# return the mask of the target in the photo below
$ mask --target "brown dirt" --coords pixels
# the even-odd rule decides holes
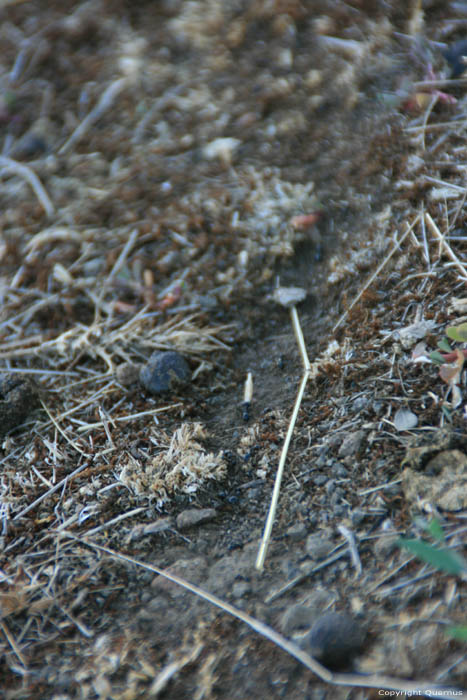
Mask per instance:
[[[454,105],[413,85],[427,78],[429,64],[448,73],[436,43],[460,38],[459,3],[428,2],[423,20],[416,3],[315,0],[109,2],[96,0],[64,9],[62,2],[6,2],[2,7],[0,121],[4,145],[0,189],[2,311],[0,321],[0,363],[6,374],[19,369],[39,385],[27,421],[8,393],[1,397],[1,415],[21,415],[2,443],[0,571],[0,683],[9,698],[185,698],[230,700],[252,698],[377,698],[382,691],[327,684],[285,652],[232,617],[155,574],[86,545],[83,539],[180,575],[284,633],[284,615],[298,602],[315,611],[348,611],[367,629],[366,646],[347,669],[461,689],[466,683],[465,645],[445,635],[446,624],[465,625],[465,584],[461,577],[433,570],[394,544],[395,533],[428,538],[421,523],[436,515],[456,552],[465,544],[465,510],[444,510],[428,500],[409,498],[411,473],[443,450],[466,450],[464,402],[452,407],[436,365],[411,361],[413,346],[422,338],[433,351],[447,326],[461,323],[465,282],[464,143],[456,123],[465,110],[465,85],[444,87],[458,99]],[[263,574],[254,569],[281,449],[303,369],[288,312],[271,299],[277,280],[308,291],[298,310],[309,356],[318,372],[306,391],[290,446],[273,534]],[[137,383],[125,388],[114,373],[125,362],[144,362],[154,349],[176,349],[186,356],[195,375],[189,387],[172,396],[149,397]],[[215,508],[209,520],[181,529],[177,516],[188,509]],[[242,418],[243,386],[248,370],[254,374],[254,391],[248,424]],[[413,223],[413,230],[358,300],[366,281]],[[362,572],[351,563],[342,525],[355,536]],[[396,429],[402,407],[419,418],[415,430]],[[417,464],[402,463],[415,434],[422,441]],[[320,567],[309,536],[316,534],[331,560]],[[30,186],[21,164],[40,177],[45,194]],[[318,222],[303,229],[294,217],[316,213]],[[80,129],[101,99],[103,108],[81,134]],[[416,322],[419,335],[407,337],[406,328]],[[439,241],[424,212],[446,238]],[[410,111],[415,98],[425,101],[419,111]],[[169,681],[160,677],[175,662]]]

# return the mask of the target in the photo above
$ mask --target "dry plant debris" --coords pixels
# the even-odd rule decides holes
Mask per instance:
[[[206,452],[198,440],[207,438],[207,434],[200,423],[189,424],[185,423],[175,431],[171,438],[156,430],[151,439],[158,449],[165,446],[145,467],[130,455],[126,464],[123,465],[118,479],[137,495],[157,499],[157,505],[161,506],[168,499],[168,495],[180,490],[187,494],[194,494],[206,479],[222,479],[226,472],[226,464],[222,455],[216,455]]]
[[[2,387],[37,384],[29,399],[2,389],[0,479],[0,682],[8,698],[190,697],[223,700],[256,696],[366,700],[377,687],[429,693],[466,686],[465,642],[445,635],[447,627],[465,627],[465,581],[397,547],[399,534],[424,538],[426,521],[440,520],[449,552],[461,551],[466,542],[465,513],[465,337],[447,332],[465,324],[467,267],[464,146],[465,78],[442,58],[461,37],[465,21],[461,2],[274,1],[133,3],[99,0],[64,9],[62,3],[1,3],[0,128],[3,136],[0,163],[0,355]],[[348,673],[332,673],[275,630],[286,612],[296,604],[367,619],[368,643]],[[124,364],[142,365],[155,350],[181,352],[193,373],[191,383],[163,400],[146,395],[137,384],[122,381]],[[283,287],[298,289],[305,357],[302,395],[288,433],[287,421],[302,372],[286,314],[271,304],[277,275]],[[273,480],[285,439],[289,444],[274,531],[262,576],[254,570]],[[171,567],[200,586],[180,581],[181,594],[152,584]],[[245,425],[242,392],[245,376],[254,376],[254,393]],[[212,610],[216,605],[277,644],[277,648]],[[435,489],[442,474],[444,492]]]

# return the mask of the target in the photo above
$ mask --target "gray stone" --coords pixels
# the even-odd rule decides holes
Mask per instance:
[[[357,431],[347,434],[344,438],[339,450],[338,455],[342,458],[356,455],[360,449],[363,441],[365,437],[365,431],[361,430],[357,430]]]
[[[207,508],[205,509],[188,509],[182,512],[177,516],[176,521],[177,528],[180,530],[184,530],[194,526],[208,522],[216,517],[217,511],[212,508]]]
[[[349,476],[349,472],[347,468],[342,464],[338,462],[335,462],[332,466],[332,470],[333,476],[340,478],[346,478]]]
[[[327,535],[318,533],[308,535],[306,542],[306,552],[314,560],[318,561],[327,557],[334,547],[333,543]]]
[[[129,362],[125,362],[118,366],[116,370],[116,378],[119,383],[125,387],[129,387],[133,385],[136,385],[139,377],[141,366],[137,364]]]
[[[189,367],[186,361],[180,353],[173,351],[157,352],[153,353],[146,364],[141,367],[139,376],[140,382],[145,389],[151,393],[157,395],[166,393],[177,390],[185,385],[189,382],[191,375]]]
[[[359,396],[352,402],[351,411],[354,413],[358,413],[362,411],[368,407],[369,403],[369,399],[365,396]]]
[[[286,532],[287,536],[293,541],[299,541],[305,537],[307,530],[305,524],[301,522],[298,522],[288,528]]]
[[[232,591],[234,598],[241,598],[250,592],[251,588],[250,584],[246,581],[237,581],[233,583]]]

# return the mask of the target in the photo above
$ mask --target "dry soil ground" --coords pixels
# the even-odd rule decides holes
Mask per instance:
[[[0,180],[1,272],[0,362],[2,368],[0,486],[0,684],[5,698],[113,698],[273,699],[377,698],[397,690],[443,697],[442,686],[461,696],[467,678],[466,644],[447,630],[466,623],[465,563],[459,558],[466,540],[467,480],[463,365],[466,309],[466,83],[443,58],[442,51],[466,35],[467,5],[463,2],[299,0],[193,0],[53,2],[7,0],[0,5]],[[366,642],[339,665],[331,647],[325,663],[337,666],[337,675],[318,674],[240,620],[127,557],[181,576],[312,651],[301,639],[319,615],[332,611],[348,613],[354,622],[332,632],[337,640],[363,628]],[[288,311],[272,299],[276,284],[303,288],[308,296],[297,308],[312,368],[287,456],[278,509],[262,574],[254,567],[279,460],[303,368]],[[161,397],[146,393],[125,363],[144,363],[155,349],[184,354],[193,373],[189,384]],[[399,535],[426,542],[425,554],[443,549],[443,572],[397,544]],[[244,421],[243,386],[249,370],[255,383],[249,421]]]

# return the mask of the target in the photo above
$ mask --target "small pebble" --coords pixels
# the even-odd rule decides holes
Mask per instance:
[[[251,585],[246,581],[237,581],[233,584],[232,591],[234,598],[241,598],[248,594],[251,589]]]
[[[118,366],[116,370],[116,378],[119,383],[125,387],[129,387],[136,384],[138,380],[139,376],[140,369],[140,365],[128,362],[125,362]]]
[[[334,612],[328,612],[317,618],[310,631],[301,644],[311,655],[320,661],[326,666],[332,669],[348,667],[354,657],[359,654],[362,649],[365,640],[366,634],[362,626],[352,617],[344,613]]]
[[[404,407],[400,407],[396,412],[393,419],[396,430],[401,431],[407,431],[412,429],[416,427],[418,423],[418,419],[416,415],[411,411]]]
[[[367,408],[369,404],[369,399],[365,396],[358,396],[353,402],[351,407],[351,411],[354,413],[359,413]]]
[[[346,478],[349,476],[349,472],[347,468],[342,464],[338,462],[335,462],[332,466],[332,470],[333,476],[340,478]]]
[[[139,376],[140,382],[145,389],[151,393],[156,395],[171,392],[185,385],[189,382],[191,375],[189,367],[186,361],[180,353],[173,351],[166,352],[156,352],[151,355],[147,363],[141,367]]]
[[[347,434],[344,439],[339,449],[338,455],[342,458],[356,455],[360,449],[364,439],[365,439],[366,435],[365,431],[361,430],[357,430],[357,431]]]
[[[286,532],[288,538],[293,541],[299,541],[304,538],[307,530],[305,524],[301,522],[298,522],[288,528]]]
[[[188,509],[182,512],[177,516],[176,521],[177,529],[182,530],[187,529],[196,525],[208,522],[216,517],[217,511],[212,508],[207,508],[205,509]]]
[[[311,534],[307,537],[305,546],[307,554],[314,560],[318,561],[327,557],[334,547],[333,543],[327,536],[320,533],[314,533],[316,534]]]

